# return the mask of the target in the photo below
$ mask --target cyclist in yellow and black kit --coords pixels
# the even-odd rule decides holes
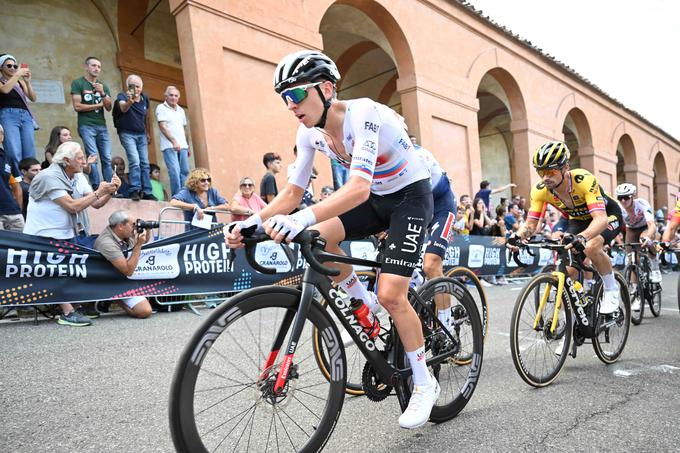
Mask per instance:
[[[603,279],[604,293],[600,308],[601,314],[611,314],[617,311],[619,304],[619,289],[614,276],[611,262],[604,250],[604,245],[614,239],[620,231],[622,223],[622,214],[618,203],[603,190],[594,176],[584,169],[569,169],[570,152],[566,144],[558,141],[544,143],[533,154],[533,164],[542,180],[531,190],[531,206],[525,224],[511,237],[510,244],[518,239],[526,239],[534,233],[545,203],[551,204],[561,212],[564,217],[568,217],[567,233],[573,236],[571,245],[575,250],[585,253]]]

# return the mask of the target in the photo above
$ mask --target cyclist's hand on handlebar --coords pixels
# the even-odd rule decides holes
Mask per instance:
[[[513,253],[517,253],[519,250],[519,246],[522,242],[522,241],[519,235],[518,236],[516,232],[513,232],[509,237],[506,242],[506,247],[512,251]]]
[[[668,242],[658,242],[656,246],[657,251],[660,253],[662,253],[666,251],[670,248],[670,243]]]
[[[270,218],[264,226],[266,232],[276,243],[280,243],[285,240],[288,244],[302,231],[309,226],[316,223],[316,219],[310,207],[289,215],[277,215]]]
[[[577,252],[582,253],[585,249],[587,240],[584,236],[579,234],[575,235],[569,234],[565,234],[562,239],[562,243],[566,245],[565,250],[573,249]]]
[[[262,229],[262,222],[261,218],[257,213],[245,220],[233,222],[225,226],[223,230],[226,244],[230,248],[241,248],[245,246],[242,242],[244,236],[241,231],[254,226],[258,229]]]
[[[644,236],[640,236],[639,240],[643,247],[647,247],[648,246],[653,245],[653,241],[651,238]]]

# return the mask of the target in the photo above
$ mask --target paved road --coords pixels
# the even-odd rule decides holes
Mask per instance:
[[[677,394],[680,389],[680,319],[675,292],[677,273],[664,276],[663,312],[660,318],[645,318],[641,326],[633,326],[623,358],[612,366],[602,365],[588,345],[580,348],[577,359],[570,358],[556,383],[545,389],[533,389],[520,380],[510,359],[508,335],[511,310],[520,285],[488,288],[491,305],[491,332],[486,343],[481,380],[470,404],[455,420],[439,425],[429,425],[417,431],[402,430],[397,426],[398,406],[394,396],[379,404],[355,397],[346,399],[342,415],[326,451],[416,452],[441,451],[677,451],[680,441],[680,405]],[[172,452],[167,417],[167,401],[172,372],[182,347],[203,318],[187,312],[157,314],[147,320],[132,320],[119,313],[101,317],[91,328],[66,328],[44,320],[36,327],[30,322],[0,322],[0,333],[4,346],[0,359],[0,452]]]

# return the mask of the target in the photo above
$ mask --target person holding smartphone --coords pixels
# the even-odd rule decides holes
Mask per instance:
[[[90,183],[95,188],[99,186],[102,176],[105,181],[110,182],[113,174],[111,166],[111,145],[105,118],[104,111],[112,111],[112,101],[109,88],[100,78],[102,67],[101,61],[96,56],[90,56],[85,59],[85,75],[75,80],[71,84],[72,106],[77,113],[78,121],[78,132],[83,142],[87,157],[99,156],[101,163],[101,178],[99,173],[98,164],[93,164],[89,176]]]
[[[37,98],[31,83],[31,71],[26,63],[19,64],[14,56],[7,54],[0,54],[0,123],[3,127],[5,134],[3,147],[10,160],[17,164],[22,159],[35,156],[35,143],[34,132],[38,127],[29,106],[29,102],[35,102]]]
[[[114,104],[114,124],[117,130],[121,144],[126,151],[129,171],[129,196],[133,201],[146,200],[156,200],[152,193],[150,174],[150,166],[148,158],[148,144],[151,139],[150,134],[152,130],[150,110],[148,97],[143,92],[143,82],[140,76],[134,74],[127,77],[126,82],[127,90],[118,94]]]

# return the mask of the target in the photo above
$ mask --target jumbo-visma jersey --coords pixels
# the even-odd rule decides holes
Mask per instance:
[[[539,219],[545,203],[549,203],[559,210],[567,218],[577,220],[588,220],[592,219],[591,213],[595,211],[606,211],[606,204],[615,202],[600,186],[596,178],[589,172],[583,169],[574,169],[569,171],[569,178],[563,182],[569,184],[569,193],[574,207],[568,207],[554,192],[550,190],[540,181],[531,191],[531,205],[527,218]]]

